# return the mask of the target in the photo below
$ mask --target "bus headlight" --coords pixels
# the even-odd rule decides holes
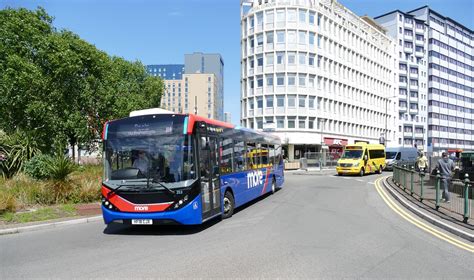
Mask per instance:
[[[355,163],[354,162],[353,167],[358,167],[359,165],[359,163]]]
[[[119,211],[119,209],[113,205],[109,200],[108,202],[108,199],[104,197],[102,197],[102,205],[106,208],[110,210],[117,211]]]

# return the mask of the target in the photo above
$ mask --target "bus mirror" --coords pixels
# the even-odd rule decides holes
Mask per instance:
[[[368,160],[368,156],[366,155],[364,155],[364,160]]]

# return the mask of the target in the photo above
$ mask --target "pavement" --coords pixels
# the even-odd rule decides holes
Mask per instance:
[[[383,182],[384,186],[393,197],[404,207],[426,221],[442,229],[471,242],[474,242],[474,219],[472,218],[467,221],[467,223],[464,223],[462,217],[458,214],[441,207],[437,210],[430,205],[421,202],[417,199],[409,194],[408,191],[405,191],[392,181],[392,177],[387,177]]]

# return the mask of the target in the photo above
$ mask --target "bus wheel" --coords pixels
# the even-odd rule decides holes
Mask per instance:
[[[365,171],[364,168],[361,168],[359,175],[362,177],[365,175]]]
[[[276,191],[276,183],[274,177],[272,180],[271,192],[273,195]]]
[[[235,205],[234,198],[231,192],[230,191],[226,191],[224,196],[223,203],[224,212],[222,216],[223,220],[224,219],[230,218],[233,214]]]
[[[384,167],[380,166],[378,172],[380,174],[384,173],[383,172],[383,168]]]

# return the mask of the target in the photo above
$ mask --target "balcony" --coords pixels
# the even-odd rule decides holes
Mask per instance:
[[[422,46],[424,46],[424,42],[425,41],[416,39],[415,41],[415,45]]]
[[[413,35],[406,35],[406,33],[403,37],[405,41],[406,40],[409,41],[413,41]]]
[[[406,112],[407,112],[407,107],[399,107],[399,112],[403,112],[401,113]]]
[[[424,138],[424,134],[422,133],[418,133],[416,132],[414,136],[416,139],[423,139]]]
[[[410,84],[410,89],[413,91],[417,91],[418,89],[418,85],[416,85]]]
[[[419,112],[419,110],[415,108],[410,108],[409,113],[412,114],[418,114]]]
[[[411,132],[405,131],[403,134],[404,137],[408,137],[412,138],[413,136],[413,132]]]
[[[424,34],[425,32],[425,30],[423,28],[415,27],[415,33],[420,34]]]
[[[407,53],[413,53],[413,48],[409,47],[404,47],[404,52]]]
[[[420,51],[415,51],[415,56],[418,57],[424,57],[424,52]]]

